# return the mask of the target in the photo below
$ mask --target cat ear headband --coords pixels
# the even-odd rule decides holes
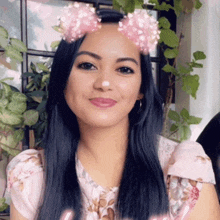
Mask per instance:
[[[147,11],[142,9],[135,9],[134,13],[130,13],[122,19],[119,23],[118,31],[134,42],[142,53],[146,55],[155,49],[159,39],[160,31],[158,27],[158,21],[147,13]],[[75,2],[75,3],[64,8],[64,16],[59,18],[63,36],[63,39],[70,43],[82,37],[87,33],[90,33],[99,30],[101,27],[101,19],[95,14],[95,9],[87,4]]]

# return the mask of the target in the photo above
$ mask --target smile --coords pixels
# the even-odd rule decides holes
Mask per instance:
[[[94,98],[96,99],[91,99],[90,102],[94,105],[102,109],[104,109],[112,107],[117,103],[116,101],[112,99],[102,98]]]

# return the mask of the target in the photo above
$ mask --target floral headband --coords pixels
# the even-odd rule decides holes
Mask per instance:
[[[128,39],[132,40],[143,54],[148,54],[155,49],[159,39],[160,31],[158,27],[158,21],[147,13],[147,11],[142,9],[135,9],[134,13],[130,13],[122,19],[119,23],[118,31],[125,35]],[[89,6],[89,4],[75,2],[75,3],[64,8],[64,15],[60,19],[60,26],[62,30],[63,39],[70,43],[82,37],[87,33],[90,33],[96,31],[101,28],[101,19],[97,16],[95,12],[95,8]]]

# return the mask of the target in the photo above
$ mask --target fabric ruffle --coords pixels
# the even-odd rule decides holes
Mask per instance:
[[[202,189],[203,182],[208,183],[215,184],[215,178],[210,158],[206,155],[203,148],[199,143],[191,141],[186,141],[179,144],[163,137],[160,137],[159,144],[158,153],[159,151],[159,157],[164,174],[165,181],[167,186],[167,190],[169,198],[170,211],[170,215],[168,219],[177,220],[184,220],[188,218],[196,203],[199,198],[200,193]],[[155,218],[155,220],[160,220],[156,218]]]
[[[43,193],[44,182],[43,181],[43,169],[41,155],[37,150],[33,149],[29,149],[22,152],[11,160],[6,169],[7,175],[7,195],[10,195],[12,201],[15,207],[25,218],[30,219],[34,219],[35,214],[38,209],[39,201],[40,201],[41,193]]]
[[[214,173],[212,167],[211,159],[206,155],[204,150],[203,148],[199,143],[191,141],[185,141],[178,145],[177,146],[172,154],[172,155],[169,161],[168,174],[168,175],[172,176],[176,176],[193,180],[201,182],[205,182],[209,183],[216,184],[215,179]]]

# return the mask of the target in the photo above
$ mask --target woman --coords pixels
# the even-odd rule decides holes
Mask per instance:
[[[66,19],[61,19],[64,31],[64,39],[60,44],[55,56],[51,74],[47,107],[49,124],[45,139],[44,160],[36,150],[26,150],[12,160],[7,169],[8,175],[8,189],[11,193],[12,202],[11,207],[11,219],[60,219],[65,210],[73,210],[75,219],[135,219],[139,220],[154,219],[164,219],[217,220],[220,216],[219,208],[214,187],[214,178],[209,159],[205,154],[200,145],[190,142],[179,144],[159,137],[162,126],[162,103],[154,85],[151,70],[149,51],[154,47],[157,40],[158,32],[152,19],[140,13],[134,14],[122,23],[117,23],[124,17],[121,13],[110,10],[100,10],[96,13],[101,20],[101,24],[93,22],[95,18],[87,7],[81,4],[75,3]],[[134,37],[137,25],[144,32],[143,20],[145,25],[149,24],[147,44],[140,44],[147,40],[138,36]],[[195,167],[193,172],[189,172],[188,162]],[[91,31],[83,33],[83,28],[87,25]],[[43,160],[45,164],[45,173],[42,168]],[[189,157],[184,159],[186,152]]]

